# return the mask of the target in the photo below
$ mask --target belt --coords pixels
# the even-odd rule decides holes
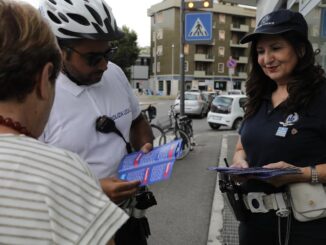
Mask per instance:
[[[281,217],[286,217],[288,216],[290,212],[288,208],[289,206],[290,208],[290,203],[288,200],[286,193],[273,193],[268,195],[268,194],[261,192],[251,192],[243,195],[243,200],[247,209],[251,211],[253,213],[266,213],[270,211],[271,210],[275,210],[277,215]]]

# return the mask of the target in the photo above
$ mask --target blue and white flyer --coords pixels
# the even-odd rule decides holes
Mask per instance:
[[[141,181],[141,185],[149,185],[159,181],[167,180],[171,175],[174,163],[177,158],[182,152],[182,141],[180,138],[179,140],[175,140],[164,145],[152,148],[153,150],[145,154],[141,151],[132,153],[125,156],[122,160],[119,167],[118,171],[120,179],[130,181],[137,180]]]

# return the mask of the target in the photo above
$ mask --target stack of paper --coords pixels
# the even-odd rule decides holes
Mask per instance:
[[[296,167],[282,168],[273,168],[275,169],[259,167],[243,168],[222,167],[210,167],[207,169],[216,171],[221,173],[246,177],[249,176],[255,177],[261,179],[266,179],[278,176],[290,174],[301,174],[301,173],[300,169]]]

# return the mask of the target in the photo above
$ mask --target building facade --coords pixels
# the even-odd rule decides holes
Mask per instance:
[[[142,92],[146,90],[150,90],[149,77],[150,79],[150,70],[151,64],[150,49],[148,48],[142,48],[134,65],[130,67],[131,71],[131,85],[134,89],[138,89],[139,92]]]
[[[320,53],[316,56],[316,60],[326,71],[326,0],[268,0],[270,1],[262,0],[256,0],[255,3],[251,0],[223,0],[223,2],[243,4],[256,5],[257,7],[257,23],[263,16],[276,9],[285,8],[300,12],[302,13],[306,20],[308,24],[308,31],[309,39],[311,42],[316,53]]]
[[[232,89],[238,89],[245,90],[245,81],[247,77],[248,50],[248,44],[239,44],[239,40],[249,32],[253,31],[256,25],[256,10],[237,6],[239,5],[225,3],[214,3],[213,8],[197,10],[198,11],[211,11],[213,16],[212,23],[212,29],[213,41],[208,44],[185,44],[184,48],[185,60],[185,90],[197,89],[202,90],[219,90],[226,91]],[[151,56],[152,62],[151,87],[154,92],[165,95],[176,95],[180,89],[180,33],[180,22],[181,24],[180,10],[181,0],[165,0],[148,9],[148,14],[151,18]],[[229,69],[227,63],[230,58],[236,61],[236,67]]]

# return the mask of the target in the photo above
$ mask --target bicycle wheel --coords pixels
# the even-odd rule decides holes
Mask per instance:
[[[188,155],[191,147],[191,142],[189,137],[183,130],[179,129],[175,130],[177,131],[171,130],[165,133],[166,141],[166,143],[173,141],[173,140],[182,139],[182,154],[176,159],[182,159]]]
[[[154,124],[151,124],[151,127],[154,137],[153,145],[154,147],[162,145],[166,143],[165,135],[162,129],[158,126]]]

